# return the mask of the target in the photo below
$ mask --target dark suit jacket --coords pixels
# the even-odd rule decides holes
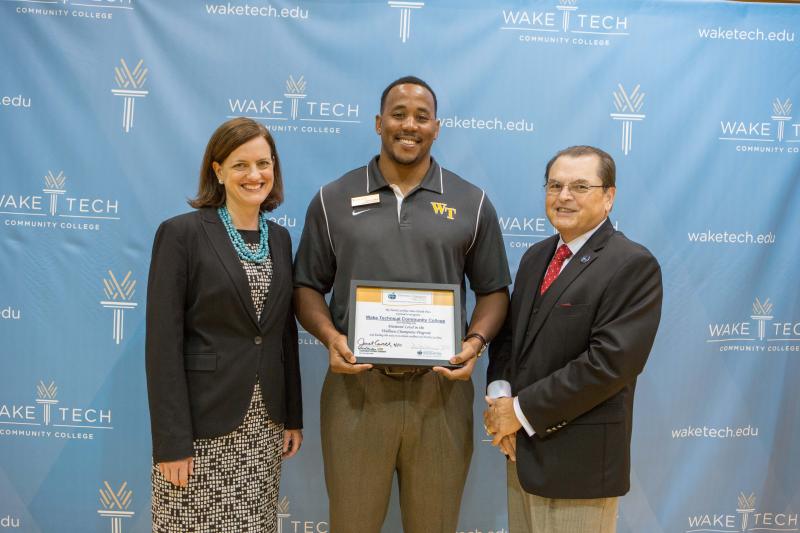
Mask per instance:
[[[558,234],[530,248],[523,257],[518,270],[506,325],[491,346],[487,383],[502,378],[512,383],[512,395],[518,396],[521,409],[537,433],[531,438],[523,429],[517,435],[517,469],[522,487],[530,493],[553,498],[598,498],[624,495],[629,490],[630,446],[634,392],[637,375],[642,371],[652,346],[660,318],[662,291],[660,266],[647,249],[629,240],[606,221],[573,257],[545,294],[538,297],[539,286],[558,242]]]
[[[292,307],[292,265],[290,236],[285,228],[269,222],[269,243],[273,266],[273,277],[260,319],[256,315],[246,275],[225,229],[214,209],[204,208],[162,222],[155,236],[148,283],[146,329],[146,367],[154,462],[182,459],[193,455],[193,439],[219,436],[234,430],[244,419],[258,377],[267,411],[272,420],[292,429],[302,428],[302,406],[296,323]]]

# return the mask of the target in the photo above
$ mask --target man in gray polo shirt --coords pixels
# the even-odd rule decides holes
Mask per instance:
[[[429,153],[439,131],[435,93],[423,80],[407,76],[390,84],[383,93],[375,126],[382,143],[380,154],[365,165],[322,187],[309,206],[295,264],[295,303],[300,324],[328,348],[330,365],[321,394],[321,432],[326,484],[330,503],[330,528],[335,533],[380,533],[387,510],[394,473],[398,475],[404,533],[451,533],[456,529],[460,502],[473,449],[472,426],[473,387],[470,378],[476,359],[503,323],[508,303],[509,270],[496,212],[483,191],[439,166]],[[347,345],[349,291],[352,279],[387,281],[460,284],[463,310],[465,299],[465,274],[477,299],[461,352],[450,358],[450,363],[465,365],[459,369],[399,367],[381,368],[357,362]],[[323,296],[333,290],[329,307]]]

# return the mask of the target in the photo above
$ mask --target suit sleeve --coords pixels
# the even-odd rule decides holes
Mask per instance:
[[[161,224],[155,236],[148,280],[146,316],[146,371],[153,449],[153,461],[160,462],[182,459],[193,455],[192,427],[187,385],[183,361],[183,336],[188,257],[186,248],[176,224],[168,221]]]
[[[556,371],[519,391],[519,402],[523,412],[539,435],[545,435],[548,427],[569,422],[608,399],[632,382],[643,369],[653,343],[659,323],[662,299],[661,271],[656,259],[646,252],[635,254],[619,268],[604,291],[593,324],[587,350]]]
[[[302,392],[299,359],[298,331],[292,302],[285,320],[282,342],[284,361],[284,367],[286,414],[286,419],[284,425],[286,429],[299,429],[303,428],[302,419]],[[291,259],[291,238],[287,232],[285,253]]]

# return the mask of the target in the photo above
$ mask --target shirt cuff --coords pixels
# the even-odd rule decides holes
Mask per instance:
[[[487,395],[491,398],[511,397],[511,385],[509,381],[503,380],[495,380],[490,383],[487,388]]]
[[[523,427],[530,438],[535,435],[535,431],[525,416],[520,406],[518,397],[514,397],[513,404],[514,409],[516,417]]]

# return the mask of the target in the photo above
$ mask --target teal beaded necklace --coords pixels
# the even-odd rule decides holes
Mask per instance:
[[[242,237],[233,225],[228,208],[224,205],[217,209],[218,214],[239,257],[243,260],[256,263],[265,263],[270,253],[268,239],[268,227],[265,213],[260,213],[259,218],[260,241],[257,249],[253,251],[247,246]]]

